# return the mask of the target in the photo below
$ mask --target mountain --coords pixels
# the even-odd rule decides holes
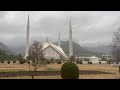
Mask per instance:
[[[102,53],[94,52],[95,51],[90,51],[83,47],[82,47],[78,44],[74,42],[73,43],[73,51],[74,55],[79,56],[81,54],[85,54],[89,55],[93,56],[91,55],[98,56],[102,55]],[[68,54],[69,54],[69,41],[61,41],[61,46],[65,53]],[[56,43],[53,44],[57,45],[57,41]]]
[[[22,46],[17,46],[11,47],[9,48],[13,51],[18,55],[19,54],[24,55],[25,47],[26,46],[20,45]]]
[[[98,45],[100,46],[92,47],[85,47],[86,49],[94,52],[97,52],[105,54],[111,54],[112,49],[112,45]]]
[[[5,54],[11,55],[15,55],[15,53],[9,49],[7,45],[6,45],[1,42],[0,43],[0,49],[5,51],[7,53]]]
[[[73,43],[73,49],[74,55],[79,56],[81,54],[86,54],[92,56],[99,56],[103,54],[101,53],[100,53],[93,51],[87,50],[87,48],[85,48],[74,42]],[[15,47],[11,47],[11,50],[15,52],[16,54],[20,54],[24,55],[25,47],[26,46],[17,46]],[[68,56],[69,53],[69,41],[61,41],[61,46],[64,51]],[[57,45],[57,41],[56,43],[53,44]]]

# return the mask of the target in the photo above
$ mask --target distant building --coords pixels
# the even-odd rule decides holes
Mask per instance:
[[[43,46],[42,51],[44,55],[45,58],[48,59],[54,58],[55,59],[60,59],[60,57],[65,58],[63,59],[67,59],[67,57],[62,48],[58,46],[51,43],[45,42],[47,43],[43,43]]]
[[[48,42],[48,38],[46,42],[42,44],[43,46],[42,51],[44,55],[45,58],[49,59],[53,58],[56,59],[60,59],[61,57],[65,59],[68,59],[68,57],[64,52],[62,48],[60,46],[60,34],[59,32],[58,45],[58,46]],[[29,23],[30,25],[29,14],[28,17],[27,25],[26,40],[26,45],[24,59],[27,59],[27,56],[29,56],[29,45],[30,47],[29,42],[29,38],[30,40],[29,34],[30,30],[30,26]],[[69,49],[69,56],[70,58],[73,54],[73,50],[72,39],[72,30],[71,19],[70,21],[69,36],[69,47],[68,45]]]
[[[105,54],[107,55],[102,55],[102,57],[106,58],[108,60],[112,59],[112,56],[110,55]]]
[[[85,61],[83,60],[88,59],[92,56],[85,54],[80,54],[80,55],[75,57],[75,59],[81,60]]]
[[[101,62],[101,59],[97,57],[93,56],[89,58],[89,62],[90,61],[94,63],[99,63],[100,60]]]

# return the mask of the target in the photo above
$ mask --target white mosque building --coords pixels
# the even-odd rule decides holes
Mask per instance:
[[[48,59],[54,58],[55,59],[60,59],[60,57],[62,57],[67,60],[68,58],[69,57],[73,55],[73,51],[72,40],[72,30],[71,21],[70,19],[70,23],[69,38],[69,55],[68,57],[60,46],[60,32],[59,35],[58,45],[53,44],[53,43],[48,42],[48,39],[46,42],[42,44],[43,46],[42,51],[45,58]],[[25,54],[24,58],[26,59],[26,58],[29,54],[29,28],[30,30],[29,25],[29,15],[28,17],[27,28],[26,41],[26,45]]]

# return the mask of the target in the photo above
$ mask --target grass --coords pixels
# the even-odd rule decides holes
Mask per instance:
[[[91,64],[93,65],[87,64],[77,64],[77,66],[78,66],[80,70],[90,70],[101,71],[115,73],[113,74],[90,74],[80,75],[79,79],[119,79],[120,77],[119,73],[118,72],[118,67],[113,67],[108,64],[93,64],[95,65]],[[16,71],[14,72],[19,71],[28,71],[29,69],[28,65],[26,64],[13,63],[9,64],[6,63],[2,64],[0,62],[0,72],[7,72]],[[62,65],[63,64],[48,64],[48,65],[44,67],[40,67],[38,71],[53,71],[60,70],[60,69]],[[60,75],[57,75],[53,76],[35,76],[35,79],[61,79],[61,76]],[[31,77],[29,76],[24,76],[20,77],[12,77],[6,78],[0,77],[0,79],[31,79]]]

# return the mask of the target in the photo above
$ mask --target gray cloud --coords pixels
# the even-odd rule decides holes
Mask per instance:
[[[69,24],[70,18],[72,19],[73,35],[73,39],[74,41],[79,43],[82,45],[86,46],[91,45],[91,46],[101,44],[99,43],[105,44],[110,43],[112,39],[113,33],[119,27],[120,21],[120,12],[118,11],[71,11],[73,12],[67,11],[30,11],[32,12],[28,11],[0,11],[0,41],[10,46],[14,46],[25,45],[26,30],[27,18],[28,12],[30,16],[30,38],[31,42],[34,40],[38,40],[43,42],[47,36],[49,37],[49,41],[54,42],[58,40],[58,34],[60,31],[61,35],[61,40],[65,40],[64,41],[68,40],[68,36]]]

